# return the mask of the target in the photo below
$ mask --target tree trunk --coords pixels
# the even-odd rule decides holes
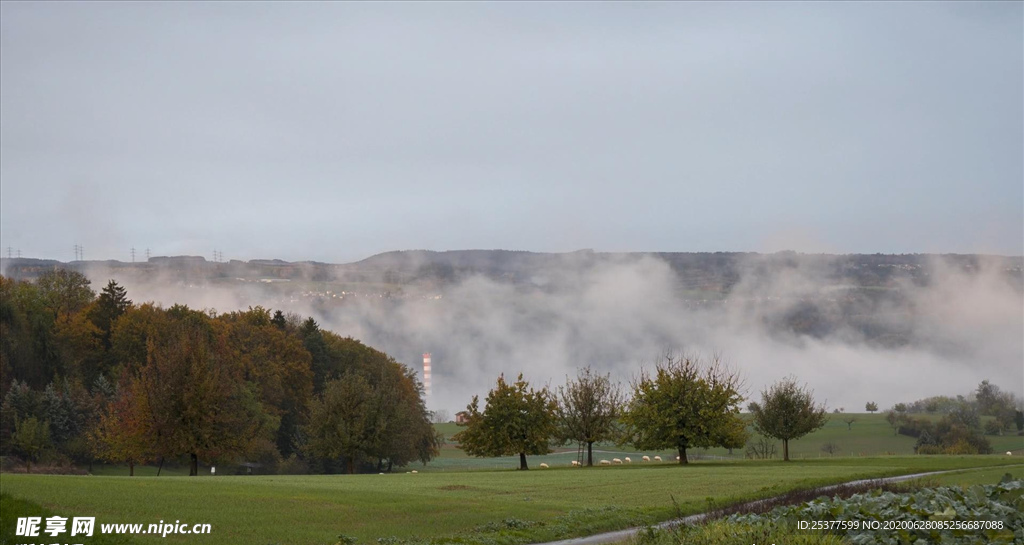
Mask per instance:
[[[26,472],[30,474],[31,472],[31,461],[27,459],[26,460]]]
[[[129,461],[129,476],[134,476],[134,463],[133,461]]]
[[[387,472],[389,473],[392,471],[393,463],[393,462],[390,458],[388,464],[387,468]]]
[[[784,457],[784,461],[789,461],[788,443],[788,439],[783,439]]]
[[[383,467],[383,459],[379,457],[378,456],[377,472],[380,473]]]
[[[160,463],[159,461],[157,476],[160,476],[164,462],[164,457],[161,456],[160,459]]]
[[[679,457],[679,464],[682,465],[688,464],[688,460],[686,451],[686,447],[678,447]]]
[[[524,452],[522,452],[518,455],[520,455],[520,470],[527,470],[530,468],[528,468],[526,456]]]
[[[592,447],[593,442],[588,442],[587,445],[587,466],[592,468],[593,464]]]
[[[354,474],[354,457],[349,457],[347,461],[347,471],[349,475]]]
[[[196,453],[190,453],[190,472],[189,476],[198,476],[198,459]]]

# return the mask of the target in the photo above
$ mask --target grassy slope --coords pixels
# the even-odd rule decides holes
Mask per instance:
[[[113,522],[150,523],[163,519],[214,525],[210,536],[179,536],[176,540],[191,543],[335,543],[339,534],[353,535],[368,543],[379,537],[443,536],[510,518],[549,522],[576,509],[620,506],[619,517],[597,517],[574,529],[577,534],[630,525],[640,519],[659,520],[670,517],[673,495],[685,513],[703,510],[709,497],[721,501],[772,495],[792,488],[863,477],[950,468],[984,466],[1014,462],[1014,458],[937,456],[808,460],[789,463],[776,462],[702,463],[681,467],[669,464],[578,469],[565,468],[525,472],[505,471],[338,476],[217,477],[213,478],[64,476],[5,474],[0,479],[2,492],[37,503],[63,516],[97,516],[97,524]],[[554,524],[534,529],[528,537],[540,540],[567,536],[554,534]],[[156,538],[138,537],[138,543],[154,542]],[[3,514],[3,526],[15,523]]]

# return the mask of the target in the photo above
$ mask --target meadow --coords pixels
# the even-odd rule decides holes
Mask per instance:
[[[870,456],[914,455],[915,438],[895,434],[883,414],[853,413],[832,414],[824,427],[804,437],[790,442],[790,454],[793,459],[847,458]],[[435,428],[445,434],[447,442],[441,450],[441,456],[425,467],[416,468],[422,471],[447,471],[473,469],[497,469],[518,467],[518,457],[480,459],[467,457],[450,438],[461,429],[453,423],[435,424]],[[595,464],[601,459],[623,458],[629,456],[637,461],[637,454],[660,455],[666,460],[674,460],[677,453],[673,451],[637,451],[631,448],[610,443],[594,445]],[[986,435],[995,455],[1011,451],[1019,456],[1024,454],[1024,437],[1009,434],[1000,436]],[[543,461],[552,466],[567,465],[577,457],[576,445],[567,445],[546,456],[528,456],[531,469]],[[726,448],[692,449],[687,452],[690,459],[741,460],[745,458],[744,449],[734,449],[731,454]],[[822,448],[828,442],[838,447],[833,454],[825,453]],[[940,415],[913,414],[915,418],[931,418],[938,420]],[[781,442],[776,441],[777,457],[781,457]],[[844,419],[856,418],[852,425],[848,425]],[[982,417],[983,422],[992,417]]]
[[[727,503],[774,495],[790,490],[846,480],[935,470],[985,468],[995,474],[1024,471],[1019,457],[993,456],[892,456],[779,461],[700,462],[681,467],[671,463],[630,465],[576,469],[565,467],[528,471],[500,470],[406,473],[375,475],[159,477],[73,476],[5,474],[0,477],[0,491],[9,497],[26,500],[61,516],[95,516],[98,523],[150,523],[162,520],[212,524],[211,535],[134,536],[133,543],[162,541],[194,544],[335,544],[343,534],[363,543],[395,544],[436,539],[466,543],[529,543],[578,536],[664,520],[678,513],[693,513]],[[5,512],[0,523],[5,530],[15,524]]]

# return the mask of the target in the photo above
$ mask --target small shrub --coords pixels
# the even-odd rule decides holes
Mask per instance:
[[[310,471],[308,465],[304,460],[300,459],[293,453],[290,457],[280,462],[277,467],[278,474],[287,475],[299,475],[306,474]]]
[[[965,455],[978,454],[979,452],[977,448],[965,440],[961,439],[944,450],[944,454],[957,455]]]

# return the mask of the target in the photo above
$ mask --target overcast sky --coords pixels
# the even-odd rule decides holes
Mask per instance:
[[[27,256],[72,260],[74,243],[84,245],[86,259],[128,259],[131,246],[158,255],[187,254],[241,259],[268,258],[346,262],[387,250],[497,248],[558,252],[586,248],[607,251],[985,252],[1020,255],[1024,250],[1024,9],[1020,2],[790,3],[530,3],[4,2],[0,7],[0,242]]]

